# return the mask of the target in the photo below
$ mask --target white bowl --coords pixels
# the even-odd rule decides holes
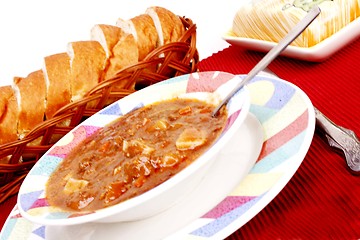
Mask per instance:
[[[138,91],[105,108],[82,123],[71,131],[52,147],[35,165],[26,177],[19,191],[18,198],[18,205],[21,215],[30,221],[44,225],[71,225],[89,222],[113,222],[137,220],[152,216],[174,205],[199,184],[206,173],[209,166],[217,159],[217,155],[238,130],[248,114],[250,105],[250,99],[248,91],[245,87],[232,97],[227,106],[229,114],[227,121],[227,125],[217,141],[202,155],[190,165],[168,180],[156,187],[138,196],[109,207],[91,212],[67,212],[57,207],[49,205],[46,199],[45,188],[48,178],[65,156],[75,145],[100,128],[122,115],[134,109],[157,101],[181,96],[185,93],[200,92],[190,95],[201,98],[208,95],[203,92],[212,92],[219,93],[220,98],[242,79],[232,74],[221,72],[200,72],[173,78],[153,85]]]

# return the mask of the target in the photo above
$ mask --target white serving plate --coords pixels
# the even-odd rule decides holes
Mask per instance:
[[[100,236],[106,239],[140,239],[145,236],[150,239],[224,239],[245,224],[270,203],[290,180],[302,162],[310,146],[314,132],[315,124],[314,110],[310,100],[302,90],[290,83],[275,77],[265,76],[258,76],[250,82],[248,86],[251,98],[250,112],[256,119],[249,115],[239,132],[233,138],[231,149],[225,149],[223,153],[224,159],[215,163],[209,170],[218,180],[206,175],[198,187],[175,206],[160,214],[144,220],[111,225],[95,223],[79,225],[75,227],[52,227],[34,224],[21,217],[16,206],[9,216],[3,228],[0,239],[25,239],[29,240],[42,239],[54,239],[60,235],[64,239],[96,239]],[[225,199],[215,206],[211,206],[222,191],[226,191],[231,188],[230,192]],[[236,184],[237,179],[251,164],[257,158],[255,165],[240,183]],[[234,156],[233,152],[235,148],[240,148],[242,153],[238,156]],[[259,157],[258,152],[262,144],[264,143]]]
[[[306,48],[305,47],[289,46],[283,51],[280,55],[292,58],[297,59],[313,62],[321,62],[326,60],[336,53],[338,51],[358,38],[360,34],[360,18],[357,18],[339,31],[328,38],[319,43],[314,46]],[[277,44],[273,42],[256,39],[238,37],[234,36],[230,31],[223,35],[223,39],[232,45],[240,46],[245,48],[251,50],[262,52],[267,52]]]

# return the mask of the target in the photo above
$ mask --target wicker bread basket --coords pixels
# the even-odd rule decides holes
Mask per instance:
[[[166,44],[156,49],[152,52],[142,61],[137,64],[128,67],[118,72],[111,78],[103,81],[86,94],[83,98],[69,104],[57,111],[53,118],[46,120],[37,126],[22,139],[12,142],[0,145],[0,159],[10,157],[9,163],[4,164],[0,164],[0,203],[4,202],[7,198],[18,193],[20,185],[28,172],[41,156],[59,139],[81,122],[109,104],[118,100],[130,94],[136,90],[127,90],[130,88],[116,89],[114,87],[119,81],[126,81],[129,86],[135,84],[137,90],[155,83],[169,78],[197,71],[197,67],[199,60],[198,52],[196,48],[196,26],[191,19],[180,17],[186,30],[182,37],[176,42]],[[68,124],[64,125],[65,120]]]

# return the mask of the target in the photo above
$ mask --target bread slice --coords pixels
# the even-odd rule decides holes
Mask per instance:
[[[70,58],[70,81],[72,101],[78,100],[84,96],[90,90],[100,82],[103,78],[103,71],[106,65],[106,54],[101,44],[97,41],[86,41],[70,42],[68,45],[68,49],[67,53]]]
[[[70,58],[67,53],[60,53],[44,57],[44,65],[43,70],[46,86],[46,104],[45,113],[46,119],[52,118],[55,112],[67,104],[71,102],[70,69]]]
[[[19,115],[17,127],[17,131],[20,139],[22,139],[26,133],[33,129],[36,125],[44,121],[45,105],[45,88],[46,88],[44,76],[42,70],[38,70],[31,73],[25,78],[19,77],[14,77],[14,87],[16,94],[19,110]]]
[[[116,26],[104,24],[95,24],[91,30],[91,40],[97,41],[100,43],[104,50],[106,54],[106,58],[109,59],[113,55],[112,51],[115,45],[116,45],[123,33],[122,29]]]
[[[108,79],[114,77],[116,73],[124,68],[134,64],[138,63],[138,59],[139,57],[137,45],[134,36],[131,34],[123,34],[117,43],[114,47],[112,52],[113,56],[109,60],[109,66],[107,70],[105,75],[105,79]],[[135,84],[131,84],[129,87],[125,87],[129,84],[126,81],[116,84],[115,88],[120,89],[125,88],[130,89],[134,89]]]
[[[132,18],[128,20],[124,20],[120,18],[117,20],[116,25],[120,27],[124,32],[133,36],[135,40],[137,46],[138,56],[138,62],[143,61],[148,54],[159,46],[159,37],[154,23],[151,17],[147,14],[143,14]],[[156,72],[157,67],[155,64],[147,67],[145,71]],[[143,80],[138,78],[136,84],[142,85]],[[135,88],[135,86],[133,83],[132,87]]]
[[[185,31],[185,29],[179,17],[169,10],[162,7],[154,6],[146,9],[145,13],[149,15],[152,19],[154,23],[159,36],[159,46],[172,42],[178,41]]]
[[[138,60],[141,61],[152,51],[157,48],[160,42],[158,33],[153,20],[148,14],[142,14],[127,20],[118,19],[116,25],[118,26],[126,32],[133,35],[138,46],[139,58]]]
[[[137,63],[138,59],[137,48],[133,36],[129,35],[124,29],[117,26],[108,25],[104,24],[97,24],[92,28],[91,33],[91,39],[99,42],[102,46],[106,54],[107,59],[106,66],[104,70],[104,75],[103,80],[109,79],[114,76],[117,72],[126,67],[133,64]],[[113,87],[119,89],[124,88],[126,84],[120,83]]]
[[[168,9],[162,7],[154,6],[155,7],[150,7],[146,9],[146,13],[151,17],[155,25],[157,32],[159,36],[158,43],[159,47],[172,42],[177,42],[183,35],[185,31],[185,28],[180,18]],[[158,73],[168,76],[172,76],[174,74],[175,70],[165,65],[159,65],[158,69]],[[184,55],[183,53],[174,53],[168,52],[171,54],[171,58],[176,59],[182,59]],[[163,53],[158,57],[165,57]]]
[[[17,101],[15,93],[11,86],[2,86],[0,89],[0,141],[0,145],[10,142],[18,140],[17,129],[17,125],[19,114],[19,110]]]

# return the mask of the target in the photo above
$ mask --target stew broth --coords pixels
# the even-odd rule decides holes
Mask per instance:
[[[98,131],[82,142],[69,153],[50,177],[47,184],[46,191],[47,199],[51,205],[57,206],[66,210],[85,211],[90,211],[108,207],[143,193],[155,187],[170,178],[191,163],[209,148],[219,136],[225,126],[227,113],[224,107],[217,118],[210,117],[215,106],[195,99],[181,99],[177,98],[160,102],[137,109],[121,117]]]

